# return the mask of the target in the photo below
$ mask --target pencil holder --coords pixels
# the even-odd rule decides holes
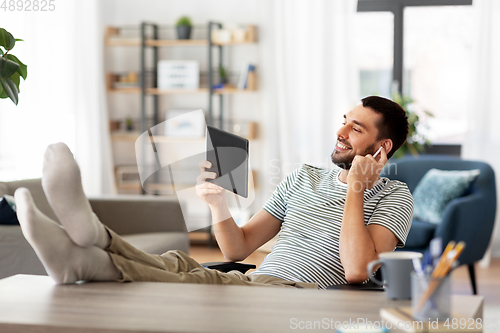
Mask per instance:
[[[450,317],[450,299],[451,287],[449,274],[443,278],[433,278],[427,274],[419,275],[412,271],[411,276],[412,298],[412,311],[414,319],[427,320],[445,319]]]

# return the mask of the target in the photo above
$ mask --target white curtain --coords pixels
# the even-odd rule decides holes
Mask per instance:
[[[500,132],[497,127],[500,122],[500,105],[498,101],[498,93],[500,89],[500,2],[495,0],[478,0],[473,3],[475,13],[476,29],[474,39],[474,50],[475,54],[473,68],[472,101],[469,114],[469,127],[467,136],[462,149],[462,158],[467,159],[481,160],[491,164],[496,174],[497,196],[497,211],[496,224],[491,245],[491,253],[496,257],[500,257],[500,230],[499,226],[500,192]],[[488,264],[490,251],[483,262]]]
[[[100,18],[100,2],[96,0],[79,1],[75,0],[67,0],[55,3],[55,11],[0,11],[0,26],[11,32],[15,38],[22,38],[25,42],[18,42],[12,52],[28,65],[28,79],[21,83],[20,103],[16,108],[9,100],[0,100],[0,180],[40,177],[44,150],[48,144],[61,141],[66,143],[74,153],[82,172],[82,178],[87,195],[96,195],[114,192],[114,187],[105,102],[104,79],[102,56],[103,33]]]
[[[104,58],[103,41],[104,32],[101,17],[101,0],[82,1],[74,0],[75,4],[74,36],[75,36],[74,52],[76,70],[75,77],[75,110],[76,122],[75,126],[76,140],[75,144],[76,158],[80,166],[85,191],[87,195],[116,194],[114,177],[111,144],[109,133],[109,120],[106,105],[103,56]]]
[[[260,35],[261,57],[261,89],[263,96],[264,127],[263,131],[264,153],[263,197],[267,198],[279,181],[303,162],[323,167],[331,167],[330,155],[334,148],[337,130],[342,121],[342,116],[358,103],[358,73],[353,60],[353,27],[353,17],[356,11],[357,0],[318,0],[312,1],[302,0],[261,1],[261,31]]]

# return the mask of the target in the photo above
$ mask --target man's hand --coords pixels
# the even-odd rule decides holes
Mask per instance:
[[[201,173],[197,178],[196,192],[198,196],[210,206],[213,207],[219,207],[225,205],[224,189],[218,185],[205,181],[208,179],[214,179],[218,176],[213,172],[207,172],[206,169],[211,167],[211,162],[205,161],[199,164],[200,169]]]
[[[353,161],[347,177],[347,183],[356,191],[362,192],[366,189],[371,189],[379,179],[380,173],[387,161],[387,155],[384,148],[382,148],[378,160],[369,154],[365,156],[356,155]]]
[[[238,261],[243,260],[258,248],[268,241],[278,233],[282,223],[276,218],[266,211],[262,209],[249,220],[243,227],[239,227],[234,221],[226,204],[224,193],[225,189],[215,184],[205,181],[208,179],[215,179],[217,175],[213,172],[207,172],[206,169],[211,167],[211,163],[206,161],[199,164],[201,172],[197,178],[196,193],[202,200],[209,204],[212,214],[213,228],[217,241],[226,261]]]
[[[359,283],[367,279],[366,267],[369,262],[378,258],[378,253],[385,251],[392,251],[397,244],[397,240],[393,233],[384,227],[376,225],[366,227],[364,221],[364,207],[363,194],[365,189],[371,189],[380,178],[380,173],[387,160],[386,149],[382,147],[380,156],[378,160],[369,154],[365,156],[356,155],[353,161],[347,177],[347,181],[348,187],[341,228],[339,245],[340,257],[345,273],[346,278],[349,283]]]

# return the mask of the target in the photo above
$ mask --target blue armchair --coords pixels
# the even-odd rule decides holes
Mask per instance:
[[[444,212],[442,223],[434,224],[414,219],[407,240],[404,250],[417,251],[423,253],[428,250],[430,240],[435,237],[441,237],[443,241],[443,247],[451,240],[466,242],[466,247],[459,259],[460,264],[468,265],[473,292],[477,294],[475,276],[474,263],[483,257],[490,241],[495,220],[496,206],[496,196],[495,177],[493,169],[486,163],[478,161],[469,161],[449,156],[431,155],[422,155],[418,157],[409,156],[390,162],[383,170],[382,175],[391,179],[399,180],[406,183],[412,193],[419,182],[429,169],[434,168],[442,170],[465,170],[480,169],[480,175],[472,184],[470,190],[461,197],[453,200],[448,204]]]

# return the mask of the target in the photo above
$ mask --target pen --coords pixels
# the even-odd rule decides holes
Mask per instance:
[[[429,248],[431,264],[432,264],[433,268],[437,265],[442,249],[442,238],[440,237],[436,237],[431,240]]]
[[[441,278],[445,276],[449,271],[454,262],[455,262],[462,252],[465,247],[465,242],[461,241],[454,247],[454,249],[449,252],[448,251],[447,257],[443,264],[441,266],[439,271],[437,266],[435,270],[432,275],[434,277]]]
[[[452,265],[460,255],[465,247],[465,243],[462,241],[454,246],[455,242],[450,241],[442,255],[439,261],[432,274],[432,278],[434,278],[429,285],[423,296],[420,299],[417,305],[417,311],[420,311],[425,303],[426,303],[440,284],[440,279],[444,278],[449,271]]]
[[[415,274],[419,277],[418,281],[420,281],[421,285],[423,288],[423,289],[427,288],[427,284],[425,278],[425,274],[420,261],[418,258],[413,258],[412,261],[415,272]]]
[[[380,152],[382,148],[382,145],[373,156],[375,158]]]
[[[423,262],[423,266],[424,272],[428,275],[430,275],[432,273],[434,266],[433,268],[431,256],[428,250],[424,255]]]
[[[455,246],[456,242],[452,241],[450,241],[447,245],[436,265],[436,266],[433,272],[433,278],[437,272],[437,267],[441,267],[445,262],[447,258],[448,254]]]

